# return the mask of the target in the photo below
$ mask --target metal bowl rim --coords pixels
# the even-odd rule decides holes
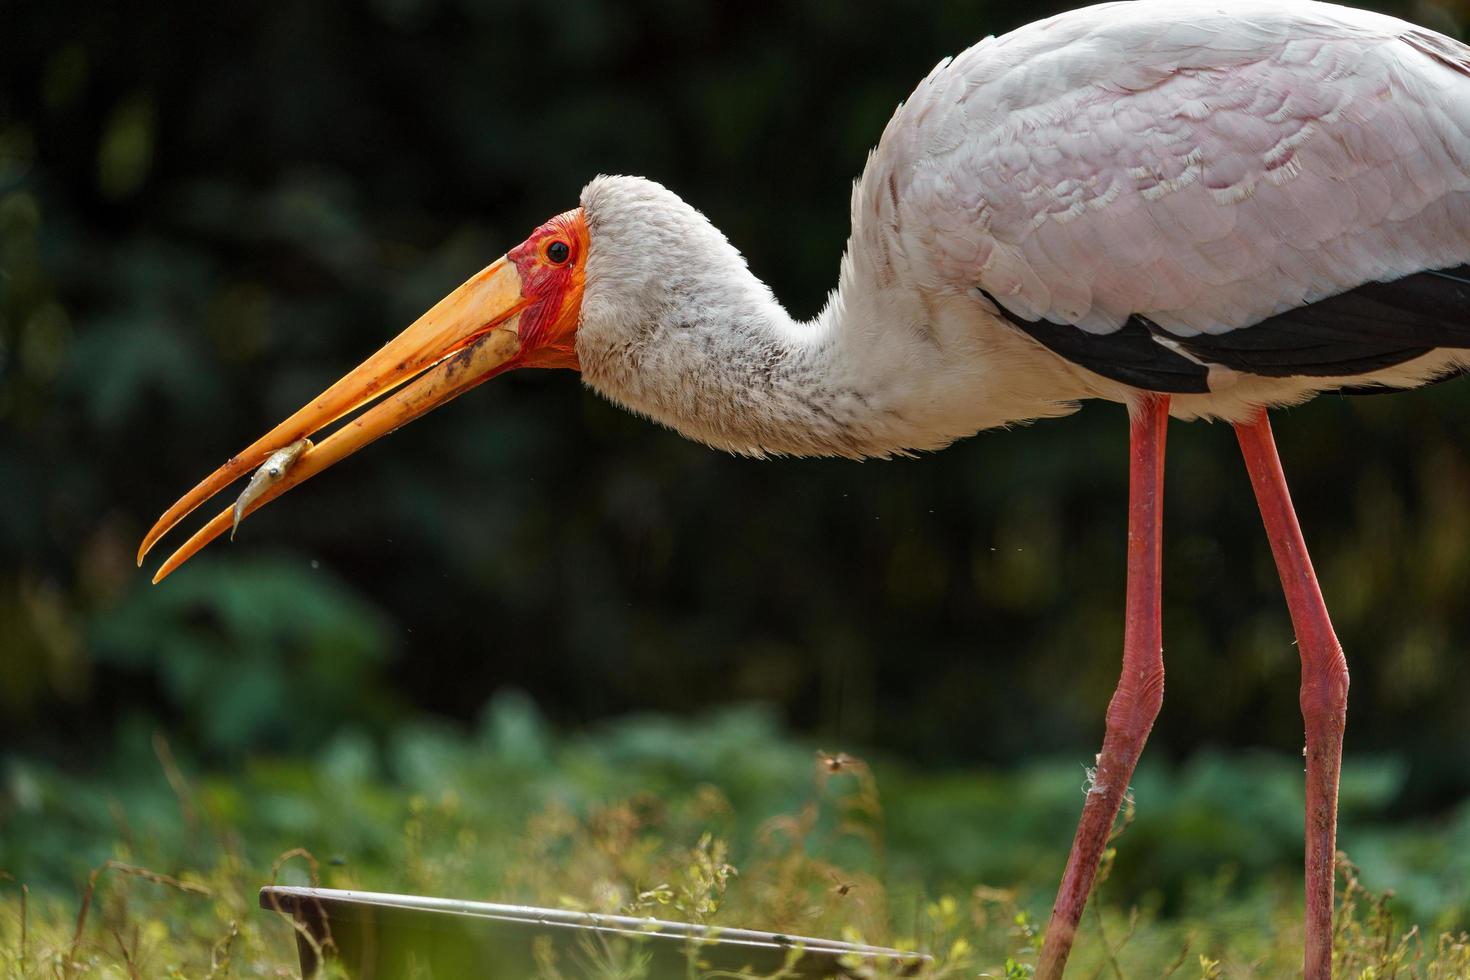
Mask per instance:
[[[293,913],[304,903],[318,902],[325,906],[338,905],[388,908],[447,915],[469,916],[536,925],[593,929],[627,935],[690,940],[709,944],[723,943],[797,948],[810,952],[915,960],[930,958],[919,953],[842,941],[729,927],[705,926],[659,919],[413,895],[302,886],[264,886],[258,895],[261,909]]]

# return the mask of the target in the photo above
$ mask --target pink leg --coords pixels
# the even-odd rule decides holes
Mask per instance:
[[[1057,980],[1061,978],[1100,860],[1136,764],[1162,702],[1164,674],[1161,643],[1160,595],[1163,462],[1169,398],[1160,394],[1141,404],[1130,431],[1130,490],[1125,630],[1122,674],[1107,711],[1105,737],[1045,938],[1036,974],[1037,980]]]
[[[1337,797],[1349,678],[1347,664],[1332,627],[1293,508],[1265,412],[1253,422],[1235,427],[1277,565],[1297,639],[1302,668],[1300,703],[1305,722],[1306,802],[1306,944],[1304,964],[1304,980],[1330,980]]]

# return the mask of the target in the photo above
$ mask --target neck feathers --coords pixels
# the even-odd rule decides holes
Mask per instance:
[[[585,381],[611,399],[708,445],[746,455],[839,455],[853,457],[883,454],[870,436],[875,407],[864,388],[839,367],[842,331],[821,317],[810,323],[795,322],[764,285],[742,266],[724,269],[715,282],[696,275],[675,284],[667,300],[642,321],[635,337],[588,355],[579,336],[579,356]]]
[[[603,177],[589,184],[582,195],[590,242],[577,351],[586,382],[611,400],[712,446],[747,455],[831,455],[860,458],[936,449],[1002,419],[980,418],[983,360],[952,348],[957,320],[971,313],[963,296],[948,304],[920,294],[903,264],[891,196],[867,193],[865,179],[854,193],[854,227],[838,284],[822,313],[809,322],[796,322],[748,268],[737,250],[699,213],[659,185],[637,178]]]

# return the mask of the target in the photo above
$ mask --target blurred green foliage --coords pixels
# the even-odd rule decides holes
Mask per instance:
[[[387,720],[392,704],[372,682],[386,651],[385,628],[377,611],[344,588],[312,578],[305,569],[248,561],[207,564],[181,588],[150,591],[137,602],[121,605],[96,619],[90,641],[98,662],[130,671],[153,671],[161,696],[172,711],[198,725],[188,733],[190,743],[220,755],[248,748],[308,749],[320,744],[343,724]]]
[[[385,742],[345,729],[311,755],[254,759],[227,778],[200,772],[159,734],[128,725],[98,763],[114,776],[82,779],[33,759],[0,756],[0,777],[11,802],[0,862],[18,881],[0,881],[0,974],[45,977],[74,947],[87,975],[126,975],[119,961],[127,948],[151,977],[170,965],[200,976],[228,934],[239,932],[231,965],[241,975],[267,975],[294,956],[289,932],[254,907],[254,888],[267,882],[397,891],[681,919],[921,948],[956,968],[934,976],[974,976],[979,967],[1000,972],[1005,957],[1033,964],[1038,923],[1043,923],[1082,789],[1082,773],[1072,763],[1033,761],[1009,774],[971,771],[938,776],[897,761],[865,761],[784,736],[767,710],[729,709],[695,720],[633,715],[572,736],[556,732],[524,696],[505,692],[466,731],[423,722],[400,726]],[[1198,956],[1224,963],[1223,977],[1283,976],[1299,962],[1299,772],[1278,756],[1201,757],[1181,768],[1146,763],[1134,788],[1135,808],[1085,923],[1074,968],[1087,977],[1115,958],[1123,976],[1162,976],[1166,963],[1193,977]],[[1470,804],[1436,820],[1385,826],[1382,817],[1402,775],[1394,765],[1356,759],[1344,792],[1344,821],[1368,886],[1397,893],[1376,921],[1363,894],[1343,895],[1363,907],[1341,918],[1341,966],[1394,948],[1410,922],[1431,954],[1441,931],[1462,932],[1470,918]],[[113,871],[99,885],[96,911],[76,941],[77,904],[93,870],[110,860],[165,876],[196,891]],[[20,882],[34,895],[27,962],[19,962]],[[1458,963],[1470,966],[1470,948],[1461,936]],[[309,856],[278,860],[302,846]]]
[[[798,315],[812,314],[835,281],[851,181],[896,103],[942,55],[1064,6],[1059,3],[788,2],[377,0],[345,6],[292,0],[270,4],[3,4],[0,11],[0,731],[11,773],[0,791],[0,867],[44,880],[112,841],[108,800],[154,778],[135,733],[162,723],[190,759],[235,775],[210,789],[273,843],[294,843],[347,799],[392,818],[398,788],[343,793],[306,758],[373,767],[434,741],[435,719],[468,724],[494,690],[527,689],[557,727],[586,731],[633,709],[683,716],[733,701],[761,701],[803,735],[957,771],[937,781],[972,808],[940,807],[918,831],[928,798],[897,776],[888,790],[898,860],[963,827],[919,863],[941,878],[1052,879],[1070,835],[1080,768],[1027,760],[1090,760],[1117,671],[1122,609],[1126,419],[1115,406],[1096,404],[1070,419],[976,437],[932,457],[887,463],[739,460],[687,444],[594,398],[571,375],[527,373],[497,381],[337,469],[155,589],[131,559],[151,518],[208,470],[323,388],[448,290],[562,209],[595,172],[639,172],[663,181],[710,214]],[[1437,876],[1470,794],[1470,426],[1470,386],[1463,382],[1387,398],[1329,398],[1279,416],[1277,437],[1353,673],[1345,786],[1372,799],[1346,821],[1342,844],[1376,870],[1424,851],[1391,877],[1430,919],[1465,902]],[[1296,868],[1297,660],[1273,568],[1229,430],[1176,425],[1168,470],[1165,623],[1168,693],[1138,790],[1179,817],[1151,831],[1142,808],[1117,885],[1177,888],[1197,861],[1231,862],[1253,881]],[[626,731],[668,746],[670,787],[682,784],[686,732],[634,725]],[[448,741],[449,773],[466,776],[478,743]],[[1450,30],[1454,8],[1392,8]],[[1219,767],[1214,750],[1279,753]],[[740,765],[778,766],[752,741]],[[343,813],[337,827],[370,837],[375,831]],[[326,854],[373,841],[310,842]]]

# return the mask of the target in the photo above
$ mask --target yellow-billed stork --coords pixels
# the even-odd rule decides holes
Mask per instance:
[[[1300,647],[1307,772],[1305,976],[1330,977],[1336,807],[1348,674],[1289,500],[1265,412],[1330,390],[1412,388],[1470,368],[1470,47],[1395,18],[1307,0],[1141,0],[1086,8],[987,39],[935,67],[891,119],[852,194],[852,230],[836,290],[815,320],[794,321],[716,228],[672,192],[646,178],[599,176],[583,189],[579,207],[551,219],[334,385],[206,478],[165,513],[143,540],[138,559],[194,508],[268,459],[275,461],[240,501],[249,512],[392,430],[509,368],[571,368],[603,396],[711,446],[743,454],[874,457],[940,448],[987,427],[1066,414],[1093,397],[1126,405],[1132,421],[1124,670],[1107,713],[1105,736],[1036,973],[1060,977],[1102,850],[1161,701],[1160,512],[1166,419],[1216,418],[1234,424],[1283,583]],[[160,580],[232,524],[226,509],[181,546],[156,574]],[[315,445],[297,443],[368,403],[372,405]]]

